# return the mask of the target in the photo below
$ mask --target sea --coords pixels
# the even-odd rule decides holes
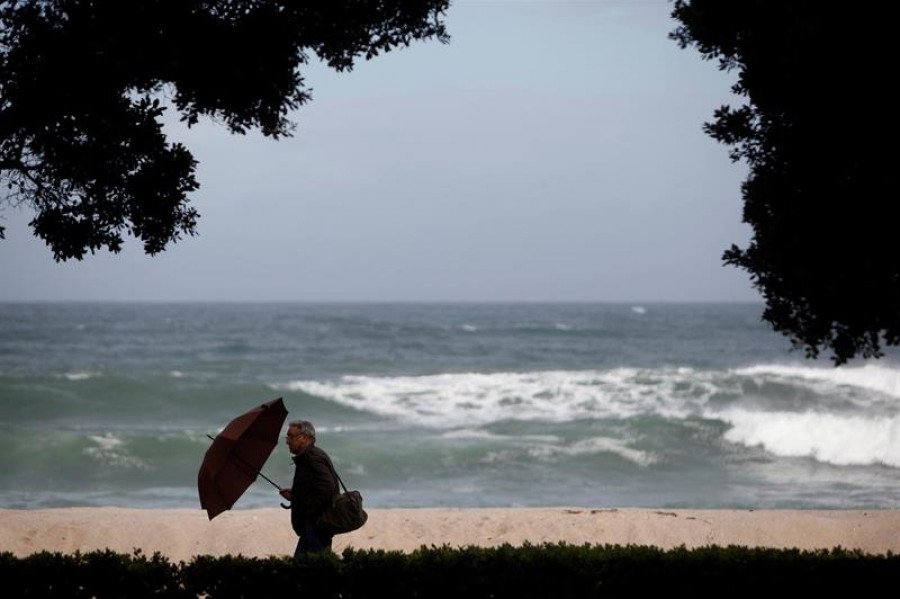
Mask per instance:
[[[196,473],[211,440],[234,416],[281,396],[292,419],[312,420],[345,485],[362,492],[367,508],[558,506],[692,508],[900,508],[900,359],[897,355],[835,367],[827,356],[812,361],[761,320],[761,304],[416,304],[0,303],[0,507],[25,509],[78,506],[200,509]],[[281,501],[274,487],[260,478],[233,508],[277,507]],[[290,486],[291,457],[281,438],[263,470],[278,485]]]

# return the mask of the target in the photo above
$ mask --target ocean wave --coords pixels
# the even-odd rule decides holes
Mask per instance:
[[[591,331],[591,327],[565,322],[556,321],[554,322],[525,322],[515,323],[511,325],[510,330],[515,331],[521,331],[533,334],[542,333],[554,334],[557,333],[567,333],[571,332],[578,333],[583,333]]]
[[[149,470],[150,466],[143,460],[129,453],[124,440],[108,432],[104,435],[89,435],[88,439],[94,443],[93,447],[84,448],[83,453],[105,466],[130,469]]]
[[[750,447],[761,447],[774,455],[786,457],[808,457],[818,461],[842,466],[859,465],[882,465],[900,468],[900,415],[889,417],[878,417],[850,416],[825,413],[757,412],[742,410],[730,410],[716,415],[731,425],[724,437],[726,441]]]
[[[831,392],[837,387],[857,388],[880,393],[895,398],[900,398],[900,369],[892,365],[870,363],[860,366],[829,368],[794,365],[759,365],[732,370],[738,375],[763,379],[805,383],[825,392]]]
[[[541,461],[556,461],[561,458],[598,454],[613,454],[625,460],[641,466],[648,466],[660,461],[654,453],[632,448],[627,440],[602,436],[585,438],[568,442],[558,435],[544,434],[500,434],[480,429],[458,429],[441,434],[441,439],[453,439],[483,441],[517,449],[505,449],[488,451],[481,461],[488,463],[503,462],[513,458],[514,454],[524,454]]]
[[[553,435],[525,434],[511,435],[504,435],[481,429],[459,429],[442,433],[441,439],[452,439],[475,440],[496,441],[505,442],[510,441],[534,443],[556,443],[560,441],[560,437]]]
[[[658,462],[658,457],[652,453],[632,448],[624,440],[605,437],[596,437],[580,440],[568,445],[542,445],[533,447],[528,450],[529,455],[538,459],[551,459],[561,456],[568,457],[606,453],[612,454],[643,467],[646,467]]]
[[[348,376],[326,381],[305,380],[269,385],[278,391],[300,391],[359,410],[417,425],[456,428],[508,420],[563,422],[582,419],[621,419],[650,414],[669,419],[682,419],[694,416],[706,417],[728,407],[739,407],[748,402],[760,403],[771,412],[790,404],[796,412],[819,407],[850,411],[877,406],[883,414],[890,415],[900,409],[894,398],[899,397],[900,373],[888,367],[870,365],[859,368],[836,370],[796,366],[760,365],[725,371],[703,370],[681,367],[653,368],[618,368],[602,371],[555,371],[512,373],[462,373],[396,377]]]
[[[726,381],[714,381],[715,375],[685,368],[663,369],[644,369],[622,368],[605,371],[558,371],[515,373],[467,373],[393,377],[345,376],[333,381],[297,381],[271,385],[273,389],[281,391],[300,391],[356,409],[419,425],[446,428],[455,428],[511,420],[561,422],[591,418],[625,418],[650,413],[676,418],[684,418],[697,413],[712,394],[719,392],[730,384]]]
[[[759,365],[740,369],[716,371],[687,368],[619,368],[602,371],[558,371],[511,373],[468,373],[391,377],[347,376],[328,381],[298,381],[272,386],[282,390],[298,391],[407,424],[445,429],[444,438],[470,438],[507,442],[516,440],[480,428],[495,423],[512,421],[562,423],[580,420],[622,420],[647,416],[683,422],[694,417],[726,423],[724,442],[750,447],[760,447],[776,456],[809,458],[836,465],[883,465],[900,468],[900,406],[895,400],[894,381],[899,374],[889,366],[873,365],[841,369],[783,365]],[[636,463],[647,465],[657,459],[650,454],[633,453],[633,448],[604,441],[560,449],[558,444],[532,438],[538,456],[562,455],[569,451],[612,451]]]
[[[95,372],[78,371],[76,372],[71,372],[61,375],[61,378],[64,378],[70,381],[81,381],[88,380],[96,377],[101,375]]]

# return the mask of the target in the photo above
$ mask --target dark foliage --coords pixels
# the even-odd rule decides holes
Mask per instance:
[[[3,582],[4,597],[25,597],[71,599],[108,598],[127,597],[131,599],[150,598],[164,599],[183,597],[178,568],[157,553],[149,558],[138,552],[133,555],[118,554],[107,550],[83,554],[77,553],[71,555],[43,552],[19,560],[8,553],[0,554],[0,578]]]
[[[289,113],[311,99],[299,69],[314,54],[338,71],[351,69],[359,57],[369,58],[424,38],[448,39],[442,21],[449,0],[325,0],[297,2],[277,0],[0,0],[0,180],[6,187],[5,202],[30,204],[35,210],[33,231],[49,245],[58,261],[81,257],[104,247],[117,253],[127,232],[142,241],[146,252],[153,255],[185,234],[194,235],[198,215],[187,196],[199,186],[195,178],[196,161],[183,145],[168,142],[161,128],[159,95],[169,95],[182,120],[194,125],[202,115],[213,118],[235,134],[257,129],[273,139],[292,134]]]
[[[695,46],[706,59],[717,59],[722,70],[735,70],[740,78],[732,90],[746,99],[746,105],[720,108],[705,129],[713,138],[731,147],[731,158],[747,162],[751,171],[743,186],[744,220],[753,227],[754,235],[746,249],[733,246],[723,255],[726,263],[746,269],[767,303],[763,318],[813,357],[829,347],[838,365],[855,356],[880,358],[883,346],[900,344],[900,264],[893,207],[896,202],[898,151],[896,141],[900,129],[893,94],[887,91],[897,60],[893,3],[835,3],[794,0],[676,0],[673,15],[681,24],[671,35],[682,47]]]
[[[0,553],[0,578],[9,597],[207,597],[211,599],[278,597],[430,599],[487,598],[502,599],[664,596],[719,597],[735,592],[750,596],[871,596],[894,584],[900,571],[900,556],[870,555],[840,549],[812,552],[789,549],[730,547],[681,548],[668,551],[644,546],[578,546],[549,544],[537,546],[453,549],[446,547],[423,548],[410,554],[395,552],[346,550],[341,558],[331,553],[292,558],[196,557],[190,563],[171,564],[157,555],[150,559],[107,552],[71,555],[40,553],[22,559]]]

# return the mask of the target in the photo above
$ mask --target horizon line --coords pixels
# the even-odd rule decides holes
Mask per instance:
[[[557,300],[550,299],[542,300],[414,300],[406,299],[372,300],[367,299],[359,300],[333,299],[312,300],[308,299],[282,299],[276,300],[254,299],[240,299],[236,300],[222,299],[73,299],[0,299],[0,304],[60,304],[64,303],[125,304],[261,304],[272,305],[276,304],[313,305],[381,305],[389,304],[424,305],[621,305],[634,306],[719,304],[738,305],[757,305],[764,306],[765,302],[761,300],[722,300],[718,299],[700,300]]]

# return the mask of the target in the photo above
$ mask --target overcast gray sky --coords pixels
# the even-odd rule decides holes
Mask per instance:
[[[192,198],[201,215],[198,236],[185,239],[152,259],[132,242],[119,255],[97,254],[79,262],[56,264],[44,244],[30,235],[28,210],[3,208],[8,240],[0,242],[0,300],[445,301],[758,301],[745,273],[721,264],[721,254],[731,243],[746,244],[750,229],[741,223],[740,185],[747,168],[730,163],[726,149],[705,136],[700,128],[718,106],[733,101],[729,91],[733,78],[666,38],[674,26],[668,1],[455,1],[446,18],[452,43],[426,42],[361,63],[350,73],[337,74],[317,65],[304,72],[315,98],[293,116],[299,125],[295,137],[275,142],[258,135],[234,136],[208,122],[187,131],[174,124],[167,129],[198,158],[201,189]]]

